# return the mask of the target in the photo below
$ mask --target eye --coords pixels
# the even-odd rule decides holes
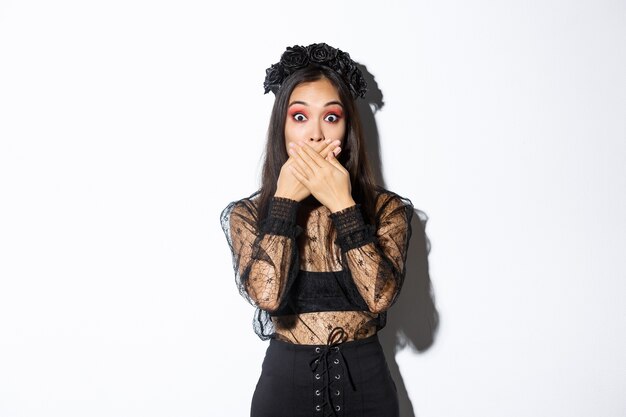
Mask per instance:
[[[306,116],[302,113],[296,113],[292,116],[294,120],[298,122],[302,122],[307,120]]]
[[[323,119],[328,122],[333,123],[337,122],[340,118],[338,115],[334,114],[330,113],[332,114],[329,114]]]

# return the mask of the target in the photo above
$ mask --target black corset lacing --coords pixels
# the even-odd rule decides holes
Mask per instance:
[[[338,365],[340,357],[342,362],[340,366],[344,369],[350,383],[352,390],[356,391],[347,363],[339,345],[345,342],[348,337],[348,335],[342,327],[335,327],[329,335],[326,346],[322,347],[316,347],[314,351],[316,355],[310,360],[310,365],[312,372],[316,373],[314,378],[319,379],[323,378],[323,386],[321,392],[316,390],[317,397],[323,392],[323,402],[315,407],[317,411],[326,410],[326,407],[330,408],[331,413],[325,414],[325,417],[332,416],[339,417],[338,412],[342,412],[340,405],[334,403],[331,394],[331,384],[339,381],[341,377],[341,372],[330,377],[330,369]],[[335,355],[335,360],[330,357]],[[341,393],[337,389],[336,393]]]

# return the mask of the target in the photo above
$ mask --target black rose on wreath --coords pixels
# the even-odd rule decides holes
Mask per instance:
[[[347,75],[351,73],[356,67],[354,63],[350,57],[348,53],[340,52],[337,56],[336,60],[332,64],[332,69],[339,73],[343,75]]]
[[[354,98],[360,97],[364,97],[367,89],[367,85],[360,70],[347,53],[323,43],[317,43],[305,47],[297,45],[287,48],[285,52],[281,55],[280,61],[267,69],[264,84],[265,93],[271,91],[275,93],[279,90],[285,79],[295,72],[311,64],[323,66],[330,68],[338,74],[349,88]]]
[[[282,82],[285,77],[284,71],[282,65],[278,64],[274,64],[266,70],[266,76],[264,84],[265,93],[278,90]]]
[[[307,49],[301,46],[296,45],[292,47],[288,47],[286,51],[282,54],[281,58],[281,62],[283,66],[287,69],[293,68],[298,69],[306,66],[309,61],[309,57],[307,53]]]
[[[317,44],[313,44],[308,47],[309,54],[311,63],[315,63],[320,64],[326,63],[335,59],[337,55],[338,50],[324,43]]]
[[[355,67],[349,78],[349,86],[352,92],[355,97],[364,97],[367,90],[367,84],[362,75],[362,73],[359,69]]]

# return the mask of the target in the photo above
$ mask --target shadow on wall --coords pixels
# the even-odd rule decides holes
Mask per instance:
[[[407,256],[406,275],[400,295],[388,313],[386,327],[378,334],[393,379],[397,389],[400,408],[400,417],[416,417],[415,413],[396,359],[396,354],[403,349],[408,347],[414,352],[419,353],[424,352],[432,346],[439,323],[439,316],[435,306],[431,282],[429,274],[428,257],[430,250],[430,243],[424,230],[428,219],[426,213],[416,209],[411,223],[412,233]],[[363,100],[356,100],[365,136],[368,156],[377,183],[385,187],[383,176],[379,137],[374,115],[384,104],[383,95],[372,75],[363,65],[358,65],[368,85],[368,91]]]

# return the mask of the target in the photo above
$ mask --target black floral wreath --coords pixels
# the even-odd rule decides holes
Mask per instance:
[[[286,78],[298,70],[309,65],[319,65],[328,67],[339,74],[349,88],[354,98],[360,97],[364,97],[367,90],[367,84],[364,79],[360,70],[347,53],[323,43],[317,43],[305,47],[297,45],[292,47],[288,47],[281,57],[280,61],[266,70],[266,75],[264,83],[265,95],[270,91],[276,93]]]

